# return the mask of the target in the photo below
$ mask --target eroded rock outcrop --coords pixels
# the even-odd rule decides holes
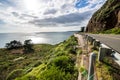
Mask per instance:
[[[107,0],[105,4],[96,12],[94,13],[87,26],[87,27],[86,31],[89,32],[99,32],[103,31],[116,27],[120,27],[120,0]]]

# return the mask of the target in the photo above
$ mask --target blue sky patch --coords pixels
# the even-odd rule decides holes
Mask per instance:
[[[4,24],[6,23],[2,20],[0,20],[0,25],[3,24]]]
[[[77,8],[81,8],[86,6],[90,3],[86,2],[89,0],[77,0],[75,4],[76,9]]]
[[[12,3],[8,0],[0,0],[0,4],[1,2],[2,4],[10,6],[14,4]]]

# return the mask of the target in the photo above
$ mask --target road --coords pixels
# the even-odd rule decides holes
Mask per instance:
[[[105,44],[111,48],[119,53],[120,53],[120,35],[116,35],[106,34],[86,34],[94,38],[95,39],[96,39]]]

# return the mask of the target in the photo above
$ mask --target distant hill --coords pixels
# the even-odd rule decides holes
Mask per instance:
[[[96,12],[94,13],[87,26],[87,27],[86,31],[89,32],[100,32],[111,29],[116,27],[120,28],[120,0],[107,0],[105,4]]]

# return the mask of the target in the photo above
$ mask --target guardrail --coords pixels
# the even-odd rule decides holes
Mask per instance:
[[[86,35],[82,34],[86,40],[87,42],[88,44],[88,42],[92,45],[93,45],[94,48],[99,48],[98,57],[98,61],[102,62],[105,56],[106,57],[108,55],[109,55],[114,58],[117,58],[118,61],[114,61],[119,64],[117,65],[120,65],[120,54],[113,49],[108,46],[104,44],[98,40],[88,35]],[[86,80],[94,80],[94,76],[95,72],[94,70],[95,66],[94,68],[95,59],[96,57],[94,53],[91,53],[90,56],[89,71],[88,74],[88,79]],[[119,58],[118,56],[119,54]],[[117,56],[116,57],[116,55],[117,55]],[[92,77],[91,78],[91,76],[92,76]]]
[[[107,45],[92,37],[87,35],[84,35],[84,36],[86,40],[86,41],[90,42],[91,46],[92,44],[94,48],[99,48],[98,59],[99,61],[103,61],[101,60],[107,55],[110,55],[115,57],[115,53],[116,54],[120,56],[120,54],[113,49]],[[118,61],[120,58],[120,57],[118,58],[117,56]],[[118,64],[120,65],[119,62]],[[108,54],[108,53],[109,53],[110,54]]]

